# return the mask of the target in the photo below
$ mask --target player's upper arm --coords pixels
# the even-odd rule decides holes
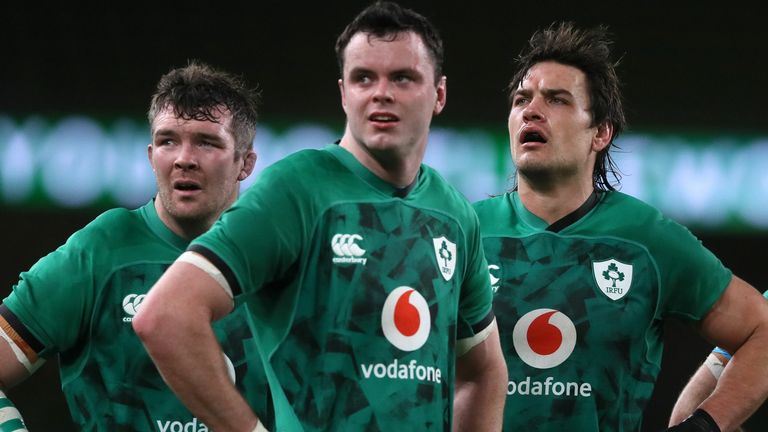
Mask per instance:
[[[458,381],[471,381],[476,376],[481,375],[485,372],[493,370],[501,370],[506,371],[506,367],[501,350],[498,329],[494,319],[493,322],[483,331],[477,334],[484,333],[484,337],[480,339],[465,352],[459,353],[457,347],[457,357],[456,376]]]
[[[491,311],[485,319],[473,327],[474,333],[472,336],[460,338],[457,340],[456,347],[456,356],[461,357],[476,346],[482,343],[494,332],[498,333],[498,331],[495,319]]]
[[[726,289],[701,322],[700,327],[703,334],[708,340],[729,352],[733,353],[755,332],[768,332],[768,303],[756,289],[738,277],[734,276]]]
[[[7,389],[14,386],[28,377],[43,361],[39,359],[36,365],[29,364],[30,369],[27,368],[23,362],[19,359],[19,355],[24,355],[15,344],[10,337],[4,330],[0,330],[0,335],[3,335],[0,339],[0,389]]]
[[[142,339],[151,332],[169,322],[211,322],[222,317],[233,310],[233,301],[231,296],[214,277],[201,268],[189,262],[181,261],[176,261],[163,275],[150,290],[132,322],[134,330]]]

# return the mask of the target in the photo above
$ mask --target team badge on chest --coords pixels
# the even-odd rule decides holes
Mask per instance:
[[[631,287],[633,268],[631,264],[622,263],[614,259],[611,259],[592,263],[593,273],[596,283],[599,288],[606,296],[612,300],[616,300],[620,299],[626,295]]]
[[[454,273],[457,258],[456,256],[457,252],[455,243],[449,241],[443,236],[437,238],[433,238],[433,242],[437,261],[438,268],[444,280],[449,281],[452,277]]]

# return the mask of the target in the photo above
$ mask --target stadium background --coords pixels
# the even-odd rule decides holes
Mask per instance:
[[[195,2],[147,6],[108,4],[34,7],[9,4],[0,7],[5,23],[0,29],[3,44],[0,71],[0,166],[7,171],[11,135],[2,133],[2,125],[34,135],[35,118],[52,127],[71,116],[81,116],[103,125],[125,118],[141,125],[151,91],[161,74],[193,57],[242,75],[262,88],[262,123],[276,131],[311,123],[337,132],[344,126],[336,82],[338,75],[333,49],[336,35],[365,2],[341,0],[326,4],[264,1],[247,5]],[[448,108],[434,123],[435,128],[461,132],[481,130],[493,137],[504,137],[507,107],[504,88],[513,68],[513,60],[533,30],[564,18],[582,25],[608,24],[615,36],[615,51],[622,56],[620,68],[630,125],[629,136],[639,136],[651,141],[661,136],[652,154],[643,153],[643,146],[623,148],[651,167],[663,164],[665,143],[685,142],[697,160],[696,146],[710,150],[708,158],[724,158],[754,143],[764,143],[768,135],[764,55],[768,29],[751,23],[757,13],[736,7],[710,10],[693,1],[657,6],[651,3],[591,2],[587,4],[562,1],[487,3],[403,1],[429,17],[440,29],[446,44],[445,72],[448,76]],[[116,201],[103,198],[66,206],[38,191],[22,199],[9,199],[9,179],[0,175],[0,189],[5,188],[0,204],[4,251],[0,273],[4,297],[21,272],[66,240],[69,235]],[[768,276],[762,267],[768,231],[765,223],[748,224],[743,221],[690,219],[682,211],[679,216],[734,272],[761,289],[768,289]],[[647,409],[644,430],[653,431],[661,428],[681,387],[711,347],[696,337],[691,327],[673,321],[667,328],[669,337],[662,371],[654,396]],[[72,431],[59,389],[55,361],[9,393],[25,415],[31,431]],[[744,195],[746,189],[764,191],[768,185],[744,182],[739,189],[724,188],[701,205],[713,214],[733,196],[746,196],[746,207],[767,201],[764,193]],[[765,408],[750,420],[748,430],[768,430],[768,415]],[[694,165],[687,183],[694,186],[712,178]],[[446,147],[442,156],[448,166],[468,167]],[[753,161],[741,170],[760,172],[766,160]],[[678,174],[667,188],[668,200],[675,200]],[[471,182],[484,168],[473,165],[465,181]],[[496,141],[493,151],[506,158],[504,147]],[[508,167],[502,162],[491,169],[502,174]],[[723,181],[739,170],[738,166],[725,171]],[[41,146],[43,160],[52,147]],[[86,146],[76,159],[94,150]],[[306,147],[317,147],[325,143],[307,142]],[[44,166],[36,176],[46,176]],[[684,199],[690,186],[678,196]]]

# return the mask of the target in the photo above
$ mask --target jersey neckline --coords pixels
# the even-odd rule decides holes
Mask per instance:
[[[185,250],[190,242],[177,235],[164,224],[157,213],[155,206],[155,198],[152,198],[147,204],[139,208],[140,213],[152,232],[166,242],[181,250]]]
[[[421,165],[414,181],[408,186],[401,188],[396,187],[390,183],[382,179],[373,173],[356,159],[353,154],[338,144],[331,144],[324,148],[333,155],[348,169],[367,183],[380,192],[388,196],[396,198],[404,199],[417,188],[422,178],[423,167]]]
[[[536,230],[546,231],[558,233],[574,224],[587,215],[590,211],[596,207],[604,194],[600,191],[595,189],[581,206],[553,223],[549,224],[526,208],[520,199],[519,195],[516,191],[509,194],[510,200],[515,212],[522,221]]]

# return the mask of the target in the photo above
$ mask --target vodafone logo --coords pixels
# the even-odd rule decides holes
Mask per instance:
[[[537,309],[524,314],[516,324],[513,330],[513,340],[514,346],[519,356],[526,364],[539,369],[548,369],[559,365],[565,361],[573,351],[577,337],[575,326],[567,316],[557,310],[549,309]]]
[[[382,312],[382,329],[385,336],[390,343],[401,350],[406,351],[414,351],[424,345],[428,337],[431,324],[431,318],[427,302],[421,294],[412,288],[401,286],[392,291],[386,299]]]

